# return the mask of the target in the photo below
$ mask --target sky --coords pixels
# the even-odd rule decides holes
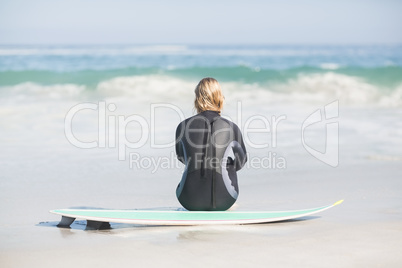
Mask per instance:
[[[0,44],[209,44],[402,44],[402,0],[290,0],[286,1],[256,0],[239,1],[215,0],[192,1],[186,0],[115,0],[111,1],[99,0],[0,0]]]

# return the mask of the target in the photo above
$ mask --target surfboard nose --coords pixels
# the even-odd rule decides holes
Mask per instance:
[[[341,199],[343,200],[340,200],[334,203],[333,206],[335,206],[340,204],[345,200]]]

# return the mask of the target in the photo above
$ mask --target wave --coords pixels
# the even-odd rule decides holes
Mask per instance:
[[[26,82],[30,82],[45,85],[70,83],[84,85],[90,88],[94,88],[100,82],[118,77],[145,75],[165,75],[191,81],[196,80],[208,76],[217,78],[219,81],[228,82],[257,83],[263,85],[274,83],[283,83],[301,76],[331,73],[353,77],[363,80],[378,87],[391,89],[402,83],[402,67],[396,66],[378,67],[374,68],[352,67],[343,67],[332,63],[322,64],[322,67],[312,67],[308,66],[293,68],[282,70],[268,69],[264,69],[257,67],[242,66],[230,67],[205,67],[175,68],[171,66],[168,68],[139,68],[135,67],[106,70],[86,70],[70,72],[63,72],[32,70],[22,71],[4,71],[0,72],[0,86],[6,86],[15,85]]]
[[[378,86],[362,78],[339,73],[326,71],[322,72],[301,73],[297,72],[287,77],[283,75],[277,79],[265,80],[258,82],[250,78],[247,82],[245,78],[231,79],[222,79],[221,83],[227,101],[249,101],[262,106],[267,104],[294,103],[300,104],[307,103],[315,103],[324,104],[338,99],[343,105],[358,106],[383,107],[402,107],[402,82],[392,87]],[[26,82],[15,85],[0,87],[0,96],[2,100],[29,102],[41,100],[70,100],[81,101],[86,99],[90,96],[95,99],[127,99],[134,104],[139,104],[161,102],[177,102],[192,99],[195,86],[200,78],[190,78],[185,74],[183,79],[179,74],[172,75],[165,73],[158,74],[144,74],[114,77],[102,80],[98,77],[98,82],[93,84],[61,83],[44,85],[34,82]]]

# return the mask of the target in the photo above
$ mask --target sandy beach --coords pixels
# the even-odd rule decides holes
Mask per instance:
[[[330,203],[340,197],[346,198],[344,203],[315,217],[307,217],[300,220],[268,224],[233,226],[196,226],[182,227],[138,226],[115,224],[111,230],[85,231],[85,220],[74,223],[71,229],[59,229],[54,226],[58,223],[59,217],[48,214],[46,210],[66,204],[89,204],[93,206],[130,207],[126,204],[133,204],[137,207],[157,206],[161,204],[178,205],[167,189],[158,195],[159,202],[154,201],[131,183],[132,195],[115,186],[114,190],[100,198],[98,194],[91,191],[55,188],[53,194],[61,197],[56,200],[42,191],[40,186],[27,180],[19,184],[31,189],[16,197],[10,186],[3,185],[2,203],[1,234],[2,239],[0,259],[3,267],[68,267],[72,265],[106,267],[110,265],[138,265],[154,267],[162,265],[169,267],[190,265],[196,267],[230,265],[237,267],[247,266],[264,267],[271,265],[283,267],[377,267],[398,267],[402,260],[399,253],[402,248],[401,211],[401,172],[399,163],[367,160],[357,165],[343,167],[329,175],[325,170],[287,172],[276,178],[248,178],[242,180],[242,194],[238,209],[255,209],[254,202],[258,203],[258,208],[279,209],[291,209]],[[378,179],[384,176],[384,171],[388,173],[387,183]],[[148,179],[150,185],[157,182]]]

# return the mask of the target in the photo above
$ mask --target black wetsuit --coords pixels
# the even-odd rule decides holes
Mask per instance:
[[[232,206],[236,200],[239,192],[236,172],[242,168],[247,160],[246,151],[240,130],[237,125],[232,122],[221,117],[218,112],[210,111],[205,111],[181,122],[177,128],[176,133],[176,153],[179,160],[186,165],[181,181],[176,190],[177,198],[184,208],[191,210],[226,210]]]

